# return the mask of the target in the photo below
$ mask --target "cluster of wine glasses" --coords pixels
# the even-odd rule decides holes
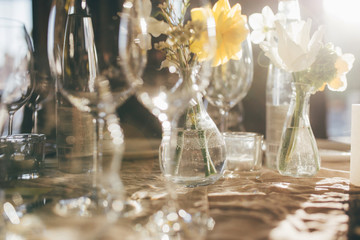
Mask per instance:
[[[9,136],[13,134],[13,129],[14,115],[19,109],[25,105],[29,106],[33,113],[33,122],[32,133],[38,133],[38,111],[42,109],[42,104],[52,96],[53,88],[52,81],[46,73],[39,73],[34,70],[34,52],[32,40],[26,29],[25,25],[21,22],[17,20],[5,18],[0,18],[0,32],[2,37],[0,40],[0,85],[2,112],[0,121],[1,131],[4,131],[4,125],[6,121],[5,116],[9,115],[7,130],[3,135]]]
[[[52,82],[46,75],[41,75],[34,70],[34,50],[32,40],[26,29],[25,24],[17,20],[5,18],[0,18],[0,122],[1,146],[2,167],[6,169],[6,173],[1,175],[1,179],[9,180],[14,178],[23,179],[31,179],[39,177],[44,166],[45,146],[46,136],[38,132],[37,113],[41,108],[42,103],[51,96]],[[15,122],[19,122],[26,119],[25,110],[15,118],[15,113],[26,105],[31,108],[33,112],[32,133],[26,133],[22,130],[18,133],[19,129],[14,130]],[[7,129],[5,123],[8,122]]]
[[[111,18],[111,21],[118,21],[118,30],[111,29],[100,34],[94,33],[93,22],[86,1],[75,0],[70,2],[67,12],[64,12],[65,0],[55,0],[50,14],[48,34],[48,54],[52,75],[61,94],[78,110],[92,114],[94,129],[96,134],[93,152],[93,184],[88,194],[72,201],[67,200],[59,202],[59,208],[67,208],[86,209],[87,213],[103,211],[109,206],[108,199],[116,198],[111,189],[106,185],[111,181],[104,181],[109,174],[104,174],[102,167],[102,140],[104,124],[113,121],[119,126],[115,116],[116,107],[123,103],[131,94],[135,93],[139,101],[161,122],[163,131],[163,138],[170,138],[172,129],[177,126],[178,117],[188,108],[190,101],[194,98],[208,86],[209,82],[211,62],[206,61],[202,62],[192,69],[189,76],[197,76],[190,81],[184,81],[184,76],[172,68],[161,68],[161,63],[164,59],[164,55],[150,44],[160,41],[164,36],[154,37],[149,34],[151,9],[146,3],[156,6],[157,1],[127,0],[118,7],[120,11],[117,18]],[[188,213],[177,206],[175,188],[167,181],[168,203],[157,213],[151,217],[148,226],[149,231],[158,237],[170,239],[178,237],[192,238],[197,235],[196,231],[202,230],[200,225],[206,225],[208,217],[190,218]],[[224,71],[234,74],[220,74],[226,76],[231,84],[227,89],[246,92],[253,73],[244,72],[252,63],[251,54],[251,47],[247,41],[243,47],[243,58],[240,64],[229,63],[229,68]],[[230,93],[231,103],[227,100],[220,106],[223,111],[227,111],[245,95],[243,93],[235,97],[236,93]],[[211,84],[209,90],[206,94],[210,102],[216,96],[226,96],[227,92],[219,92],[218,88]],[[211,9],[210,0],[199,0],[190,4],[187,10],[202,7]],[[207,24],[206,32],[210,44],[216,44],[214,24]],[[183,0],[175,0],[174,4],[180,11]],[[212,82],[225,80],[215,73]],[[207,51],[210,56],[211,50],[217,47],[208,45],[203,51]],[[166,232],[162,225],[166,223],[174,228]],[[207,16],[206,23],[215,23],[211,16]],[[55,29],[65,29],[62,35]],[[115,158],[111,164],[120,163]],[[96,29],[107,29],[98,25]],[[118,176],[113,170],[110,175]],[[180,13],[188,17],[192,14]],[[180,25],[192,19],[186,19]]]
[[[0,180],[10,180],[14,178],[21,179],[29,179],[38,178],[43,165],[44,153],[45,135],[25,133],[13,133],[14,114],[27,103],[33,94],[36,85],[33,71],[34,61],[33,55],[34,51],[32,41],[23,23],[17,20],[4,18],[0,18],[0,134],[2,135],[0,139],[1,157],[0,168],[6,169],[0,176]],[[6,122],[8,122],[7,131],[6,130]],[[21,119],[21,114],[18,118]]]
[[[33,92],[35,84],[32,76],[33,64],[33,47],[31,39],[23,23],[19,22],[20,21],[4,18],[0,18],[0,87],[1,109],[0,126],[2,131],[6,122],[5,117],[8,113],[9,117],[8,122],[7,135],[12,135],[14,114],[18,110],[27,103]]]
[[[65,199],[59,202],[57,210],[69,209],[77,211],[82,211],[83,215],[94,214],[108,210],[109,199],[118,199],[116,195],[107,184],[117,182],[107,180],[109,175],[102,167],[102,134],[104,122],[109,125],[109,116],[114,116],[116,107],[121,104],[134,92],[138,98],[162,123],[165,135],[175,120],[176,113],[185,110],[190,100],[203,85],[202,82],[207,80],[200,75],[206,72],[204,66],[199,66],[196,70],[199,74],[191,87],[184,87],[185,81],[181,82],[179,75],[166,69],[159,71],[160,61],[158,51],[154,50],[148,51],[147,44],[150,40],[147,27],[147,21],[150,16],[151,7],[143,5],[143,1],[138,0],[126,1],[119,7],[120,11],[119,18],[110,17],[111,21],[119,21],[117,30],[113,29],[97,34],[93,27],[93,21],[99,24],[96,19],[91,17],[86,1],[71,1],[65,16],[58,15],[64,10],[65,0],[55,0],[50,14],[48,34],[48,52],[51,71],[61,95],[80,111],[87,112],[93,116],[94,130],[96,134],[93,155],[93,182],[88,194],[76,199]],[[178,214],[178,209],[175,200],[171,197],[163,210],[166,214],[171,213]],[[181,226],[180,230],[184,235],[189,224],[188,214],[181,214],[175,222],[179,222]],[[199,5],[192,7],[208,6],[209,1],[199,1]],[[63,36],[55,29],[62,25],[65,30]],[[170,186],[169,190],[169,196],[175,196]],[[111,164],[119,163],[120,159],[114,159]],[[154,217],[155,225],[159,222],[158,217]],[[97,29],[108,29],[97,25]],[[147,54],[151,58],[148,62]],[[112,171],[110,175],[117,175]],[[177,1],[182,5],[182,1]],[[145,69],[146,74],[142,74]],[[163,234],[161,229],[159,233]]]

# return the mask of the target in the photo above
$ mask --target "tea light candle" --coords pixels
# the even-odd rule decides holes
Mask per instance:
[[[350,168],[350,183],[357,186],[360,186],[360,104],[353,104],[352,107],[351,128],[351,149]]]

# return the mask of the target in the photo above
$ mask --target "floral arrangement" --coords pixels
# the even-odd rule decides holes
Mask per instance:
[[[300,82],[310,84],[317,90],[323,90],[326,84],[330,90],[337,91],[344,91],[347,86],[346,73],[351,70],[354,60],[353,54],[342,54],[341,49],[330,43],[323,44],[322,40],[324,33],[324,29],[321,25],[314,34],[310,38],[310,32],[312,23],[310,19],[306,21],[301,20],[290,23],[286,26],[285,17],[281,14],[274,15],[270,7],[263,7],[262,14],[258,13],[252,14],[249,18],[249,23],[253,30],[251,34],[252,42],[258,44],[265,54],[275,66],[293,74],[293,82]]]
[[[213,62],[212,66],[217,66],[225,63],[231,59],[238,59],[241,51],[241,44],[246,38],[249,31],[246,25],[247,21],[247,17],[241,14],[241,4],[236,4],[231,8],[228,0],[219,0],[212,9],[198,8],[191,9],[191,16],[192,20],[184,24],[184,17],[190,0],[183,0],[181,14],[177,14],[175,9],[172,3],[166,1],[158,6],[160,10],[159,14],[165,21],[160,21],[150,16],[147,20],[149,26],[148,31],[152,36],[157,37],[161,34],[168,36],[166,40],[155,44],[155,48],[162,51],[166,54],[166,59],[162,62],[162,67],[169,67],[174,66],[178,68],[192,65],[198,61],[208,60],[213,57]],[[213,52],[207,32],[206,19],[209,15],[213,16],[215,20],[216,30],[216,51],[215,56],[209,53]],[[151,4],[149,0],[144,2],[145,9],[151,9]]]
[[[275,66],[292,74],[293,77],[292,82],[301,84],[296,91],[294,108],[287,115],[291,117],[289,129],[284,128],[281,145],[278,156],[279,162],[279,171],[285,171],[287,165],[295,148],[300,124],[301,112],[304,106],[304,100],[307,92],[313,93],[324,90],[325,86],[334,91],[345,91],[347,84],[346,73],[351,70],[355,57],[351,54],[342,54],[341,49],[330,43],[323,43],[324,28],[320,26],[311,37],[310,32],[312,23],[310,19],[306,21],[300,20],[296,21],[286,22],[285,16],[281,14],[274,15],[273,11],[267,6],[263,8],[262,13],[255,13],[249,17],[249,21],[250,25],[253,29],[251,36],[252,42],[258,44],[265,54]]]
[[[181,9],[177,6],[174,6],[174,1],[165,1],[158,6],[160,10],[156,16],[161,18],[161,21],[150,16],[147,20],[149,33],[156,38],[162,34],[166,36],[166,40],[154,44],[154,48],[164,53],[165,58],[162,62],[160,68],[168,67],[170,72],[177,72],[183,76],[190,75],[192,68],[197,67],[198,63],[205,61],[211,61],[211,65],[215,67],[225,63],[231,59],[239,59],[241,51],[241,42],[245,40],[249,32],[247,25],[247,17],[241,14],[241,8],[240,4],[236,4],[231,8],[228,0],[220,0],[211,8],[194,8],[190,10],[191,21],[185,22],[185,16],[190,4],[190,0],[182,0]],[[205,166],[205,175],[208,176],[217,172],[211,158],[206,146],[207,142],[205,134],[199,121],[201,110],[198,103],[189,108],[186,115],[186,122],[187,128],[199,130],[199,138]],[[176,151],[176,158],[179,160],[182,154],[183,132],[178,132],[178,145]],[[214,33],[208,31],[209,19],[213,19]],[[147,0],[144,3],[144,9],[151,9],[151,2]],[[211,38],[216,35],[216,40]],[[216,45],[215,52],[213,46]]]

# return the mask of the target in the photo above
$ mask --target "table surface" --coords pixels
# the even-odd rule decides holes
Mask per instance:
[[[277,172],[263,167],[258,178],[246,178],[220,179],[214,184],[207,186],[192,188],[173,186],[178,194],[178,205],[193,214],[200,212],[211,217],[215,222],[214,228],[206,233],[205,239],[339,239],[351,239],[356,232],[357,216],[360,199],[360,189],[349,184],[349,160],[339,159],[340,160],[323,161],[321,169],[315,177],[309,178],[294,178],[281,176]],[[64,217],[54,213],[55,206],[59,199],[77,197],[86,192],[89,186],[89,176],[81,174],[68,174],[60,172],[53,168],[46,168],[41,178],[30,180],[19,180],[7,182],[0,182],[0,187],[6,194],[0,197],[0,201],[9,202],[15,207],[20,196],[21,204],[36,202],[45,198],[54,200],[44,206],[36,207],[21,217],[19,224],[14,224],[9,221],[0,221],[0,237],[16,235],[29,239],[121,239],[139,239],[143,236],[141,231],[150,217],[165,204],[167,193],[159,168],[158,160],[154,157],[137,159],[133,156],[122,161],[121,176],[127,199],[139,207],[136,212],[111,223],[104,216],[90,217]]]

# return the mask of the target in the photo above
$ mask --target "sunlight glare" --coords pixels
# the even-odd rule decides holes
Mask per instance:
[[[165,111],[168,109],[168,105],[166,101],[167,100],[166,98],[166,94],[164,92],[160,92],[158,96],[153,98],[153,101],[154,103],[160,110]]]
[[[335,0],[323,0],[323,5],[325,13],[331,17],[333,17],[344,22],[349,23],[353,23],[360,22],[360,18],[358,16],[358,10],[360,7],[360,1],[358,0],[341,0],[343,1]]]

